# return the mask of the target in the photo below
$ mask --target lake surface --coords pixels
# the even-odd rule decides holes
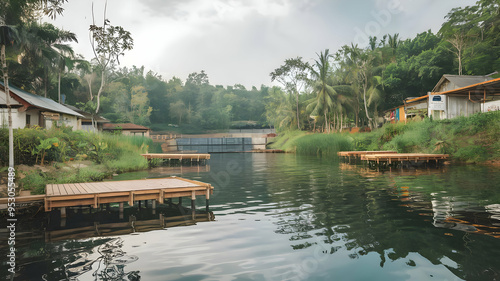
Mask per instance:
[[[132,179],[175,175],[211,183],[216,189],[210,201],[210,213],[204,212],[205,199],[200,197],[196,203],[199,210],[196,224],[185,210],[159,209],[154,215],[151,209],[128,209],[121,220],[115,210],[104,211],[97,214],[69,213],[66,222],[60,222],[54,214],[49,220],[41,218],[20,218],[17,234],[17,280],[298,280],[500,280],[500,176],[498,168],[479,166],[453,166],[430,170],[375,172],[360,166],[350,166],[333,159],[283,154],[242,153],[238,154],[213,154],[208,166],[178,167],[162,167],[146,171],[120,175],[117,179]],[[154,227],[155,220],[175,216],[169,228]],[[0,249],[5,253],[7,232],[3,231]],[[4,261],[1,266],[2,273],[6,272],[7,267]],[[189,199],[183,203],[189,207]]]

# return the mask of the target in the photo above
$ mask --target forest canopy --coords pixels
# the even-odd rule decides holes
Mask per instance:
[[[89,60],[74,52],[70,43],[85,44],[71,32],[41,21],[43,15],[63,16],[60,4],[66,1],[38,1],[34,0],[12,1],[2,0],[2,26],[8,27],[15,44],[6,44],[7,66],[10,84],[39,95],[95,113],[117,123],[130,122],[151,127],[156,130],[170,130],[177,127],[205,130],[227,129],[232,126],[269,127],[284,129],[321,130],[325,131],[338,130],[343,126],[366,126],[375,127],[383,111],[401,104],[405,98],[422,96],[431,90],[443,74],[484,75],[491,74],[500,67],[500,4],[494,0],[481,0],[472,6],[452,9],[445,18],[440,30],[436,33],[424,30],[413,38],[400,38],[399,34],[389,34],[379,37],[370,37],[368,46],[363,46],[347,43],[338,50],[320,50],[313,61],[305,61],[300,57],[287,59],[270,74],[270,82],[274,81],[278,86],[246,89],[243,85],[226,86],[210,84],[209,75],[202,70],[191,73],[183,82],[178,76],[167,79],[143,66],[121,67],[118,60],[133,48],[133,36],[121,27],[112,25],[112,19],[101,26],[90,26],[95,45],[95,57]],[[103,58],[108,55],[112,59],[103,62]]]

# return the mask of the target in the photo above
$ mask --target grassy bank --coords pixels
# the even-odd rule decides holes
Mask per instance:
[[[354,140],[351,136],[344,134],[314,134],[301,131],[289,131],[280,134],[270,146],[272,149],[280,149],[288,152],[292,152],[300,154],[330,156],[336,156],[337,151],[354,150]]]
[[[148,165],[147,161],[139,154],[148,152],[153,144],[150,138],[105,134],[96,134],[80,131],[73,131],[68,128],[55,128],[48,130],[37,128],[14,130],[14,151],[17,174],[16,182],[20,189],[29,190],[33,193],[44,193],[46,184],[57,183],[71,183],[78,182],[99,181],[111,176],[116,173],[146,169]],[[2,167],[7,166],[8,160],[8,134],[7,130],[1,129],[0,134],[0,162]]]
[[[309,134],[299,131],[282,133],[270,147],[277,149],[304,154],[329,155],[335,155],[337,151],[346,150],[395,150],[401,153],[446,153],[452,155],[452,160],[462,162],[475,163],[500,160],[500,112],[493,112],[476,114],[470,117],[461,117],[448,120],[439,120],[425,119],[424,121],[392,124],[386,124],[381,128],[369,133],[347,134]]]

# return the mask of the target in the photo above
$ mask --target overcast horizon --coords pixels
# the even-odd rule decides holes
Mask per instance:
[[[185,81],[189,73],[205,71],[212,85],[229,85],[242,84],[248,89],[272,84],[269,73],[280,66],[286,59],[300,56],[306,61],[313,61],[318,53],[327,48],[334,54],[341,46],[356,43],[363,48],[368,46],[367,36],[377,36],[380,40],[383,35],[399,33],[402,40],[413,38],[417,34],[428,30],[437,33],[447,13],[453,8],[473,5],[477,1],[465,0],[460,1],[446,0],[441,1],[387,0],[359,1],[296,0],[268,0],[242,1],[218,0],[214,1],[198,0],[173,0],[169,1],[155,0],[133,0],[127,1],[107,0],[107,17],[112,25],[119,26],[130,32],[134,40],[134,49],[126,52],[120,59],[120,67],[145,66],[146,71],[152,70],[167,80],[175,76]],[[54,20],[45,20],[61,28],[76,33],[79,43],[73,44],[75,52],[84,55],[88,61],[93,57],[88,29],[92,21],[92,0],[81,0],[65,2],[63,15]],[[94,3],[94,13],[97,25],[102,24],[105,5],[103,1]]]

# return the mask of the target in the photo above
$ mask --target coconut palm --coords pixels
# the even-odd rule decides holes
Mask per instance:
[[[54,70],[58,73],[65,58],[73,55],[73,49],[66,43],[71,41],[78,42],[74,33],[59,29],[51,24],[47,23],[39,24],[33,21],[21,31],[20,42],[21,63],[29,65],[33,72],[33,75],[38,76],[34,85],[32,85],[33,88],[42,87],[46,98],[49,79],[49,73]]]
[[[323,112],[325,120],[325,125],[324,132],[330,132],[328,120],[328,115],[329,111],[334,105],[334,97],[338,94],[335,90],[329,83],[331,79],[332,72],[329,60],[331,56],[328,49],[318,54],[318,58],[310,69],[312,78],[312,81],[311,81],[313,93],[317,96],[311,100],[306,108],[311,109],[313,113],[319,114],[319,112]]]

